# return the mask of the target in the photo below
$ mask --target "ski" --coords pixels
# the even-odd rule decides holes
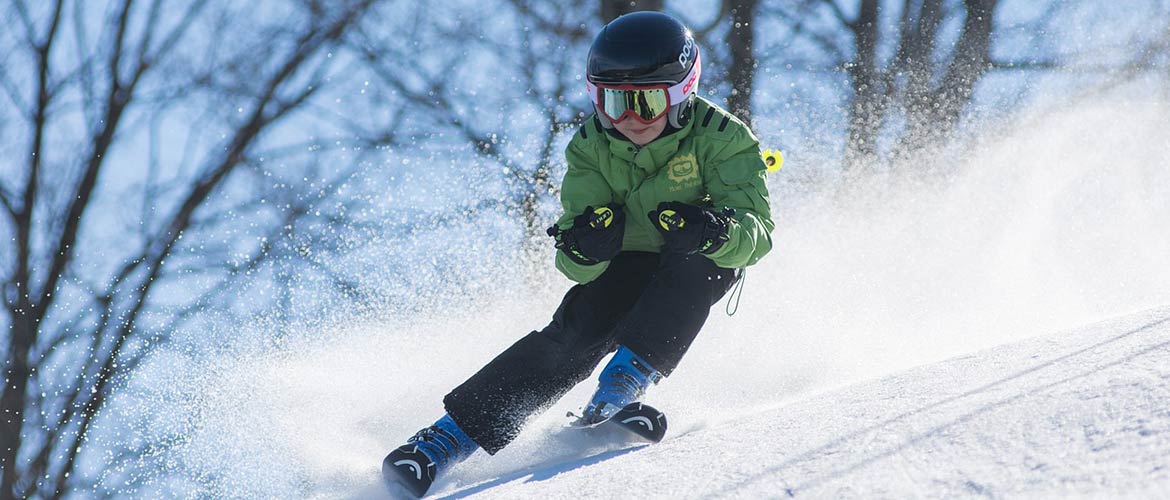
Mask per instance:
[[[395,450],[385,457],[382,466],[383,479],[392,494],[399,492],[407,492],[417,498],[423,497],[435,479],[435,463],[419,450],[417,446],[407,445]]]
[[[627,405],[607,419],[594,423],[579,424],[575,422],[570,424],[570,427],[593,432],[601,432],[611,430],[620,430],[622,435],[627,437],[631,435],[647,442],[654,443],[660,442],[665,435],[667,428],[667,420],[665,414],[650,406],[639,402],[635,402]],[[578,422],[582,420],[579,416]],[[571,412],[570,416],[574,416]]]

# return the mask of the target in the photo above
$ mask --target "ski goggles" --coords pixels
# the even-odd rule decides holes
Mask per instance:
[[[617,85],[586,81],[587,91],[598,110],[613,123],[617,123],[629,117],[645,124],[652,123],[668,112],[673,104],[683,102],[697,84],[701,71],[701,66],[697,57],[691,70],[681,83],[672,86],[666,84],[634,85],[627,84]]]

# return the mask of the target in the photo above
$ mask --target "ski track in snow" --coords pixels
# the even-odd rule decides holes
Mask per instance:
[[[470,485],[459,485],[459,473],[436,485],[435,498],[842,498],[1065,497],[1170,497],[1170,307],[1134,315],[1065,333],[998,347],[841,389],[681,435],[672,432],[662,444],[605,451],[576,460],[542,465]]]

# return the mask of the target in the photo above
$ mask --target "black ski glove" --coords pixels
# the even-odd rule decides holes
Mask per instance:
[[[729,231],[735,210],[730,208],[724,208],[718,211],[712,208],[706,208],[679,202],[661,202],[656,210],[648,214],[652,223],[664,237],[664,251],[686,254],[700,253],[705,254],[714,253],[729,240]]]
[[[584,265],[591,265],[610,260],[621,251],[624,233],[625,216],[621,205],[612,203],[603,207],[587,207],[584,212],[574,218],[572,227],[562,230],[555,225],[547,229],[547,234],[556,239],[555,247],[563,252],[574,262]]]

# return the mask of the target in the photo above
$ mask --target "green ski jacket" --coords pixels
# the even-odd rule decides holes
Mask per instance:
[[[758,140],[744,123],[706,99],[698,97],[690,122],[682,129],[640,147],[606,133],[595,115],[580,128],[566,148],[567,171],[561,187],[561,199],[564,212],[556,224],[563,230],[571,227],[573,218],[589,206],[598,207],[614,202],[624,206],[626,218],[622,250],[660,252],[664,241],[647,216],[660,202],[675,201],[698,205],[709,202],[716,207],[733,207],[736,212],[727,243],[707,257],[723,268],[741,268],[755,263],[772,248],[770,232],[774,229],[765,181],[766,167],[761,158]],[[575,263],[558,250],[555,265],[568,278],[579,283],[587,283],[602,275],[609,262],[587,265]]]

